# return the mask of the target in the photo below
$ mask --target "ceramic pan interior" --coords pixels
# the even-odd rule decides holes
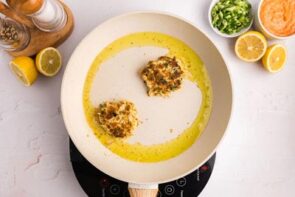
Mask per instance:
[[[64,76],[62,85],[61,100],[63,116],[69,135],[82,154],[95,166],[102,171],[118,179],[128,182],[143,184],[161,183],[169,181],[185,175],[196,169],[201,165],[214,153],[226,130],[230,117],[232,106],[232,88],[229,74],[225,63],[220,53],[211,41],[200,30],[184,20],[168,14],[151,12],[138,12],[123,15],[112,19],[98,26],[82,40],[72,55],[67,66]],[[92,131],[88,125],[84,114],[82,102],[82,94],[84,82],[88,70],[94,59],[100,51],[110,43],[118,38],[131,33],[144,31],[161,32],[175,37],[181,40],[195,50],[205,64],[212,83],[213,93],[213,105],[212,112],[207,126],[198,140],[187,150],[175,158],[160,162],[152,163],[144,163],[129,161],[118,156],[102,145],[98,139],[94,136]]]

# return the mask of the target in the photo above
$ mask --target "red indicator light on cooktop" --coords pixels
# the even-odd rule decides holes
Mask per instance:
[[[203,165],[201,168],[201,171],[206,171],[210,168],[206,165]]]

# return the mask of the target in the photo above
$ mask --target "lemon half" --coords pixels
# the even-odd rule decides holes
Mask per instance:
[[[280,44],[275,44],[269,47],[268,48],[264,56],[263,57],[262,62],[265,69],[272,73],[280,71],[284,66],[286,62],[287,56],[287,52],[286,47]]]
[[[55,48],[51,47],[49,47],[42,50],[37,54],[36,61],[36,65],[39,72],[46,76],[51,77],[56,75],[61,68],[62,64],[62,60],[60,52]]]
[[[256,31],[250,31],[243,34],[237,39],[237,40],[235,44],[235,52],[238,57],[244,61],[249,62],[255,62],[262,58],[266,51],[267,47],[267,42],[264,36],[260,33]]]
[[[18,78],[22,81],[25,86],[29,86],[33,84],[36,80],[38,76],[38,72],[35,66],[34,60],[33,59],[29,57],[22,56],[14,59],[10,62],[10,66],[12,70]]]

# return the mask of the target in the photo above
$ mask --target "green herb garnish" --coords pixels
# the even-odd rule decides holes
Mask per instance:
[[[220,1],[216,3],[212,9],[211,14],[212,23],[213,27],[217,28],[220,32],[227,34],[231,34],[239,32],[243,29],[249,26],[252,20],[251,11],[251,4],[246,0],[220,0]]]

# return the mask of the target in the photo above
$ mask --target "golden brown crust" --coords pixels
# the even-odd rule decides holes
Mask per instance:
[[[95,119],[107,133],[115,137],[119,137],[121,138],[128,137],[132,135],[132,131],[137,127],[138,123],[137,115],[137,111],[134,104],[131,102],[123,100],[119,101],[113,101],[105,102],[99,105],[99,106],[95,111]]]
[[[149,96],[167,96],[173,91],[180,89],[182,84],[184,72],[178,61],[177,61],[175,57],[173,58],[167,56],[163,56],[156,59],[158,60],[150,61],[141,73],[141,76],[143,80],[146,85],[148,90],[147,92]]]

